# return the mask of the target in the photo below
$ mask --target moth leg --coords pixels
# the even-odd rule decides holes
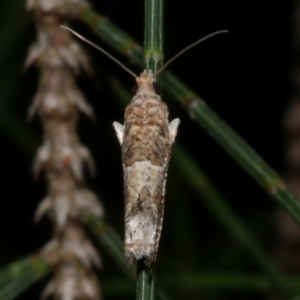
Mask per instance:
[[[171,139],[171,143],[173,143],[177,134],[178,127],[180,122],[180,121],[178,118],[173,120],[169,123],[169,130]]]
[[[120,143],[121,146],[123,142],[124,129],[124,126],[121,124],[117,122],[113,122],[113,124],[112,124],[116,133],[118,139]]]

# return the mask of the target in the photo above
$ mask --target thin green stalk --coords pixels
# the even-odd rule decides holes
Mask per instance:
[[[145,0],[145,32],[144,55],[144,66],[147,71],[152,70],[153,73],[157,71],[163,64],[163,0]],[[159,74],[156,79],[157,82],[161,84],[162,80],[160,74]]]
[[[137,266],[137,274],[136,295],[136,299],[139,300],[150,300],[155,299],[155,295],[156,291],[155,285],[156,281],[155,270],[151,274],[145,267],[145,265],[143,261],[138,261]]]
[[[232,293],[237,292],[258,292],[266,294],[273,294],[274,292],[273,286],[269,279],[260,274],[248,274],[240,272],[223,272],[219,273],[209,272],[189,272],[187,273],[184,272],[180,273],[173,273],[160,275],[159,280],[164,288],[171,290],[175,293],[178,291],[184,292],[185,291],[193,292],[212,291],[224,292],[229,291]],[[102,280],[104,292],[112,296],[124,296],[132,293],[132,288],[124,278],[104,279]],[[287,276],[285,279],[286,286],[295,294],[299,293],[300,289],[300,276]],[[298,300],[299,298],[293,298],[293,300]],[[114,288],[118,285],[118,289]]]
[[[26,269],[31,266],[32,262],[30,259],[31,258],[26,258],[19,261],[17,261],[5,267],[0,270],[0,288],[4,286],[12,280],[12,278],[14,278],[18,276]]]
[[[144,63],[144,67],[149,73],[150,69],[154,73],[162,66],[163,62],[163,0],[145,0],[145,20],[144,55],[143,59]],[[136,300],[155,300],[155,281],[156,277],[155,275],[156,271],[155,270],[156,266],[154,265],[152,271],[147,267],[143,259],[137,262],[137,281]],[[161,75],[156,78],[156,80],[161,86],[162,80]]]
[[[46,261],[39,255],[33,255],[26,258],[15,262],[6,267],[2,268],[0,271],[0,300],[9,300],[14,298],[25,290],[35,282],[39,280],[45,276],[49,271],[49,267]]]
[[[226,201],[218,191],[214,188],[205,174],[197,165],[196,162],[189,158],[189,157],[182,148],[177,145],[174,146],[173,153],[174,159],[179,166],[181,173],[188,184],[190,184],[194,190],[198,193],[199,198],[208,208],[211,212],[233,238],[237,240],[242,244],[252,257],[258,264],[269,279],[275,290],[278,290],[288,296],[289,292],[285,284],[284,277],[280,271],[268,256],[264,252],[256,241],[251,236],[247,229],[227,204]]]
[[[29,270],[25,270],[25,271],[21,273],[18,277],[18,280],[16,280],[8,284],[1,289],[0,294],[0,299],[4,300],[12,299],[29,287],[36,279],[36,274],[35,274]]]
[[[201,100],[199,96],[170,73],[166,71],[164,73],[164,85],[167,91],[189,112],[190,116],[206,130],[238,163],[242,165],[245,169],[294,219],[300,224],[300,202],[285,186],[283,181],[257,154],[252,148],[248,145],[225,123]],[[142,67],[142,49],[129,35],[125,33],[107,19],[97,14],[91,10],[83,10],[78,17],[82,21],[88,25],[97,35],[114,48],[128,57],[131,62]]]

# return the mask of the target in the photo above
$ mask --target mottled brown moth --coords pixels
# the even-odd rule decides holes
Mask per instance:
[[[125,115],[124,126],[116,122],[113,123],[117,136],[122,147],[122,155],[124,178],[125,210],[125,257],[131,265],[136,260],[145,258],[146,262],[149,267],[155,262],[161,232],[163,217],[165,197],[165,187],[168,165],[170,159],[171,147],[175,139],[180,119],[176,119],[169,123],[168,118],[168,110],[167,106],[161,99],[155,90],[154,75],[151,71],[148,74],[145,70],[140,76],[136,78],[137,84],[137,88],[136,93],[127,107],[125,111]]]
[[[125,209],[125,257],[131,266],[137,260],[144,259],[147,266],[150,268],[155,264],[162,227],[165,199],[165,186],[172,145],[175,139],[180,121],[176,119],[169,123],[167,106],[161,99],[158,86],[154,77],[159,73],[172,61],[187,50],[212,36],[226,31],[219,31],[202,38],[181,51],[171,59],[160,69],[155,73],[145,71],[138,76],[131,71],[105,51],[69,28],[61,26],[96,48],[116,62],[135,78],[137,83],[134,96],[125,111],[124,125],[114,121],[113,126],[122,148],[122,156],[124,179]]]

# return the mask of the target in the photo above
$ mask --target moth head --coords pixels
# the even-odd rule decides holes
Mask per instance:
[[[132,91],[133,95],[137,95],[136,94],[139,88],[141,88],[141,87],[149,89],[153,89],[156,94],[159,95],[161,94],[161,87],[158,83],[154,81],[154,75],[151,70],[148,73],[145,69],[144,72],[140,74],[140,77],[137,77],[136,80],[137,83],[133,86]]]

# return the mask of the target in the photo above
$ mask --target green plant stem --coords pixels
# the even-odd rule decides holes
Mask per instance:
[[[252,148],[248,145],[225,123],[202,101],[198,95],[185,85],[169,72],[164,71],[164,85],[166,89],[189,113],[192,118],[199,124],[251,175],[300,225],[300,202],[285,186],[283,181],[257,154]],[[129,35],[125,33],[107,19],[96,13],[91,10],[83,10],[77,17],[89,26],[97,35],[114,48],[128,57],[131,63],[142,66],[142,49]]]
[[[157,71],[163,64],[163,0],[145,0],[145,32],[144,55],[144,66],[147,71],[152,70],[153,73]],[[161,84],[161,74],[157,76],[156,81]]]
[[[139,300],[139,299],[150,300],[155,299],[155,293],[156,291],[155,286],[156,278],[155,273],[155,269],[152,274],[149,271],[146,267],[144,263],[144,261],[138,261],[137,264],[137,274],[136,295],[136,299]]]
[[[163,62],[163,0],[145,0],[145,22],[144,51],[144,55],[143,59],[144,63],[144,67],[149,74],[150,70],[154,73],[162,66]],[[155,261],[152,271],[147,267],[143,258],[142,260],[137,262],[137,273],[136,300],[155,300],[155,278],[156,280]],[[154,79],[160,84],[162,83],[162,78],[161,75]]]
[[[194,273],[189,272],[187,273],[183,272],[183,273],[174,274],[174,273],[159,275],[159,281],[165,289],[172,290],[174,294],[178,291],[192,291],[196,292],[205,291],[214,291],[223,292],[227,291],[234,292],[259,292],[267,294],[273,294],[274,292],[273,286],[269,279],[260,274],[248,274],[236,272],[223,272],[219,273],[209,272]],[[132,293],[133,289],[124,278],[102,279],[102,281],[104,292],[111,296],[124,296]],[[300,276],[286,276],[285,281],[285,285],[295,294],[299,294],[300,290]],[[293,298],[293,300],[298,300],[298,298]],[[119,289],[115,289],[117,285]]]
[[[49,271],[49,267],[46,261],[39,255],[32,255],[24,259],[14,262],[6,267],[2,268],[0,271],[0,300],[9,300],[14,298],[25,290],[35,282],[39,280],[45,276]]]

